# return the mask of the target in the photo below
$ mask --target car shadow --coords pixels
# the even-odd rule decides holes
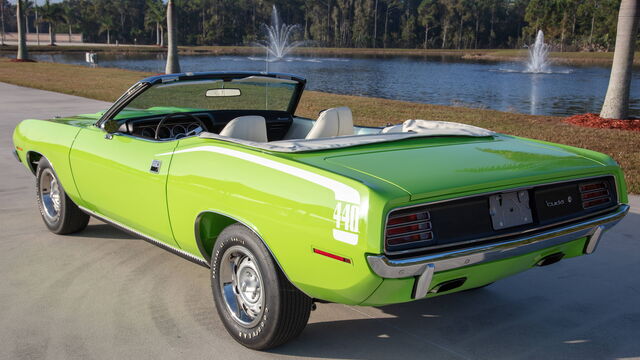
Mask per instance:
[[[640,332],[640,289],[635,273],[640,272],[640,243],[636,225],[640,223],[640,213],[629,213],[621,223],[605,235],[596,252],[592,255],[563,260],[553,265],[530,270],[499,281],[487,287],[408,303],[378,307],[364,307],[323,304],[318,305],[318,312],[298,339],[271,351],[272,353],[297,357],[339,358],[344,359],[435,358],[538,359],[542,358],[567,359],[635,358],[640,356],[640,343],[636,337]]]
[[[320,304],[300,337],[268,352],[275,355],[298,357],[352,359],[412,359],[417,358],[452,359],[573,358],[578,359],[631,358],[640,356],[640,343],[636,338],[640,330],[640,287],[634,274],[640,272],[640,264],[637,260],[640,249],[640,243],[636,224],[640,224],[640,213],[629,213],[622,223],[608,233],[594,255],[563,260],[551,266],[532,269],[497,282],[488,287],[409,303],[377,307],[363,307],[334,304]],[[93,223],[77,236],[129,240],[139,240],[134,236],[105,223]]]
[[[508,314],[524,311],[521,304],[510,303],[507,299],[489,288],[478,289],[478,290],[453,294],[442,297],[374,308],[348,306],[358,319],[339,320],[309,323],[300,338],[271,351],[272,353],[297,357],[337,358],[342,359],[399,359],[403,357],[408,359],[423,358],[441,359],[446,358],[476,358],[473,354],[458,345],[485,328],[487,323],[495,323]],[[496,304],[500,310],[489,313],[470,315],[486,303]],[[333,304],[320,304],[318,311],[327,311],[323,308],[341,306]],[[474,323],[470,323],[468,316],[472,316]]]
[[[100,222],[96,223],[90,223],[83,231],[76,233],[67,235],[67,236],[78,237],[84,237],[105,239],[124,240],[141,240],[141,238],[134,235],[126,232],[116,227],[105,223]]]

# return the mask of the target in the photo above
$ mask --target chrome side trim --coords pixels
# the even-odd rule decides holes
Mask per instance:
[[[612,178],[616,189],[616,200],[619,200],[616,178],[611,174],[602,174],[581,178],[576,178],[546,183],[496,190],[480,193],[434,201],[429,201],[417,204],[397,207],[389,210],[386,215],[383,232],[383,246],[387,255],[397,255],[408,254],[428,250],[461,245],[501,238],[505,238],[516,234],[510,233],[479,239],[470,240],[433,247],[425,247],[396,251],[387,251],[386,237],[387,226],[391,213],[396,211],[432,205],[448,202],[462,200],[471,198],[522,190],[529,190],[541,186],[555,185],[569,182],[589,180],[599,178]],[[533,232],[545,229],[600,214],[611,210],[617,208],[617,204],[613,207],[600,211],[564,221],[525,230],[527,232]]]
[[[163,249],[175,254],[185,259],[208,268],[209,266],[208,262],[204,259],[198,257],[182,250],[174,247],[161,241],[147,235],[127,226],[96,212],[81,206],[77,206],[84,212],[100,220],[132,234],[140,237],[144,240]]]
[[[436,273],[468,266],[480,264],[530,253],[585,237],[589,237],[584,253],[593,252],[603,232],[618,223],[627,213],[630,207],[623,203],[611,212],[591,219],[545,231],[502,242],[483,245],[439,253],[400,259],[391,259],[384,255],[368,255],[367,260],[374,273],[384,278],[404,278],[418,276],[413,296],[414,300],[426,296],[431,284],[432,276],[425,273]]]

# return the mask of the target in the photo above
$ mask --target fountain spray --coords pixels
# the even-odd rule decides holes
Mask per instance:
[[[544,35],[542,30],[539,30],[536,37],[535,43],[529,47],[529,61],[527,67],[527,72],[534,73],[543,73],[548,72],[548,59],[549,45],[544,43]]]

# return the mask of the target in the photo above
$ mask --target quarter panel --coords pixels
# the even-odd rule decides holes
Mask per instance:
[[[377,224],[381,222],[383,199],[379,196],[367,190],[366,186],[355,181],[258,151],[248,149],[215,140],[184,139],[174,153],[168,181],[167,193],[170,218],[176,239],[182,249],[194,254],[199,254],[194,233],[194,221],[201,211],[211,211],[227,215],[244,223],[261,236],[290,280],[299,288],[312,297],[343,303],[356,304],[368,297],[382,280],[372,275],[364,256],[368,252],[380,252],[380,234],[378,225],[369,230],[369,223]],[[357,194],[359,207],[357,243],[349,243],[337,240],[333,232],[337,225],[333,215],[337,203],[346,204],[348,199],[343,199],[338,184],[351,189]],[[314,253],[313,248],[350,258],[350,264]],[[332,180],[319,185],[322,179]],[[307,172],[302,178],[298,171]],[[304,178],[309,172],[315,176]]]

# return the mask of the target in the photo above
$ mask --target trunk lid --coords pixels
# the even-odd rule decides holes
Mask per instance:
[[[525,183],[550,181],[594,172],[595,168],[605,165],[597,161],[576,154],[562,148],[507,136],[498,135],[492,138],[477,139],[457,138],[422,139],[419,145],[412,141],[411,144],[392,143],[373,149],[351,148],[348,152],[334,155],[325,153],[322,157],[306,157],[299,160],[352,177],[356,174],[360,174],[379,179],[392,184],[409,193],[412,201],[428,197],[475,190],[516,186]],[[359,178],[366,182],[366,177]]]

